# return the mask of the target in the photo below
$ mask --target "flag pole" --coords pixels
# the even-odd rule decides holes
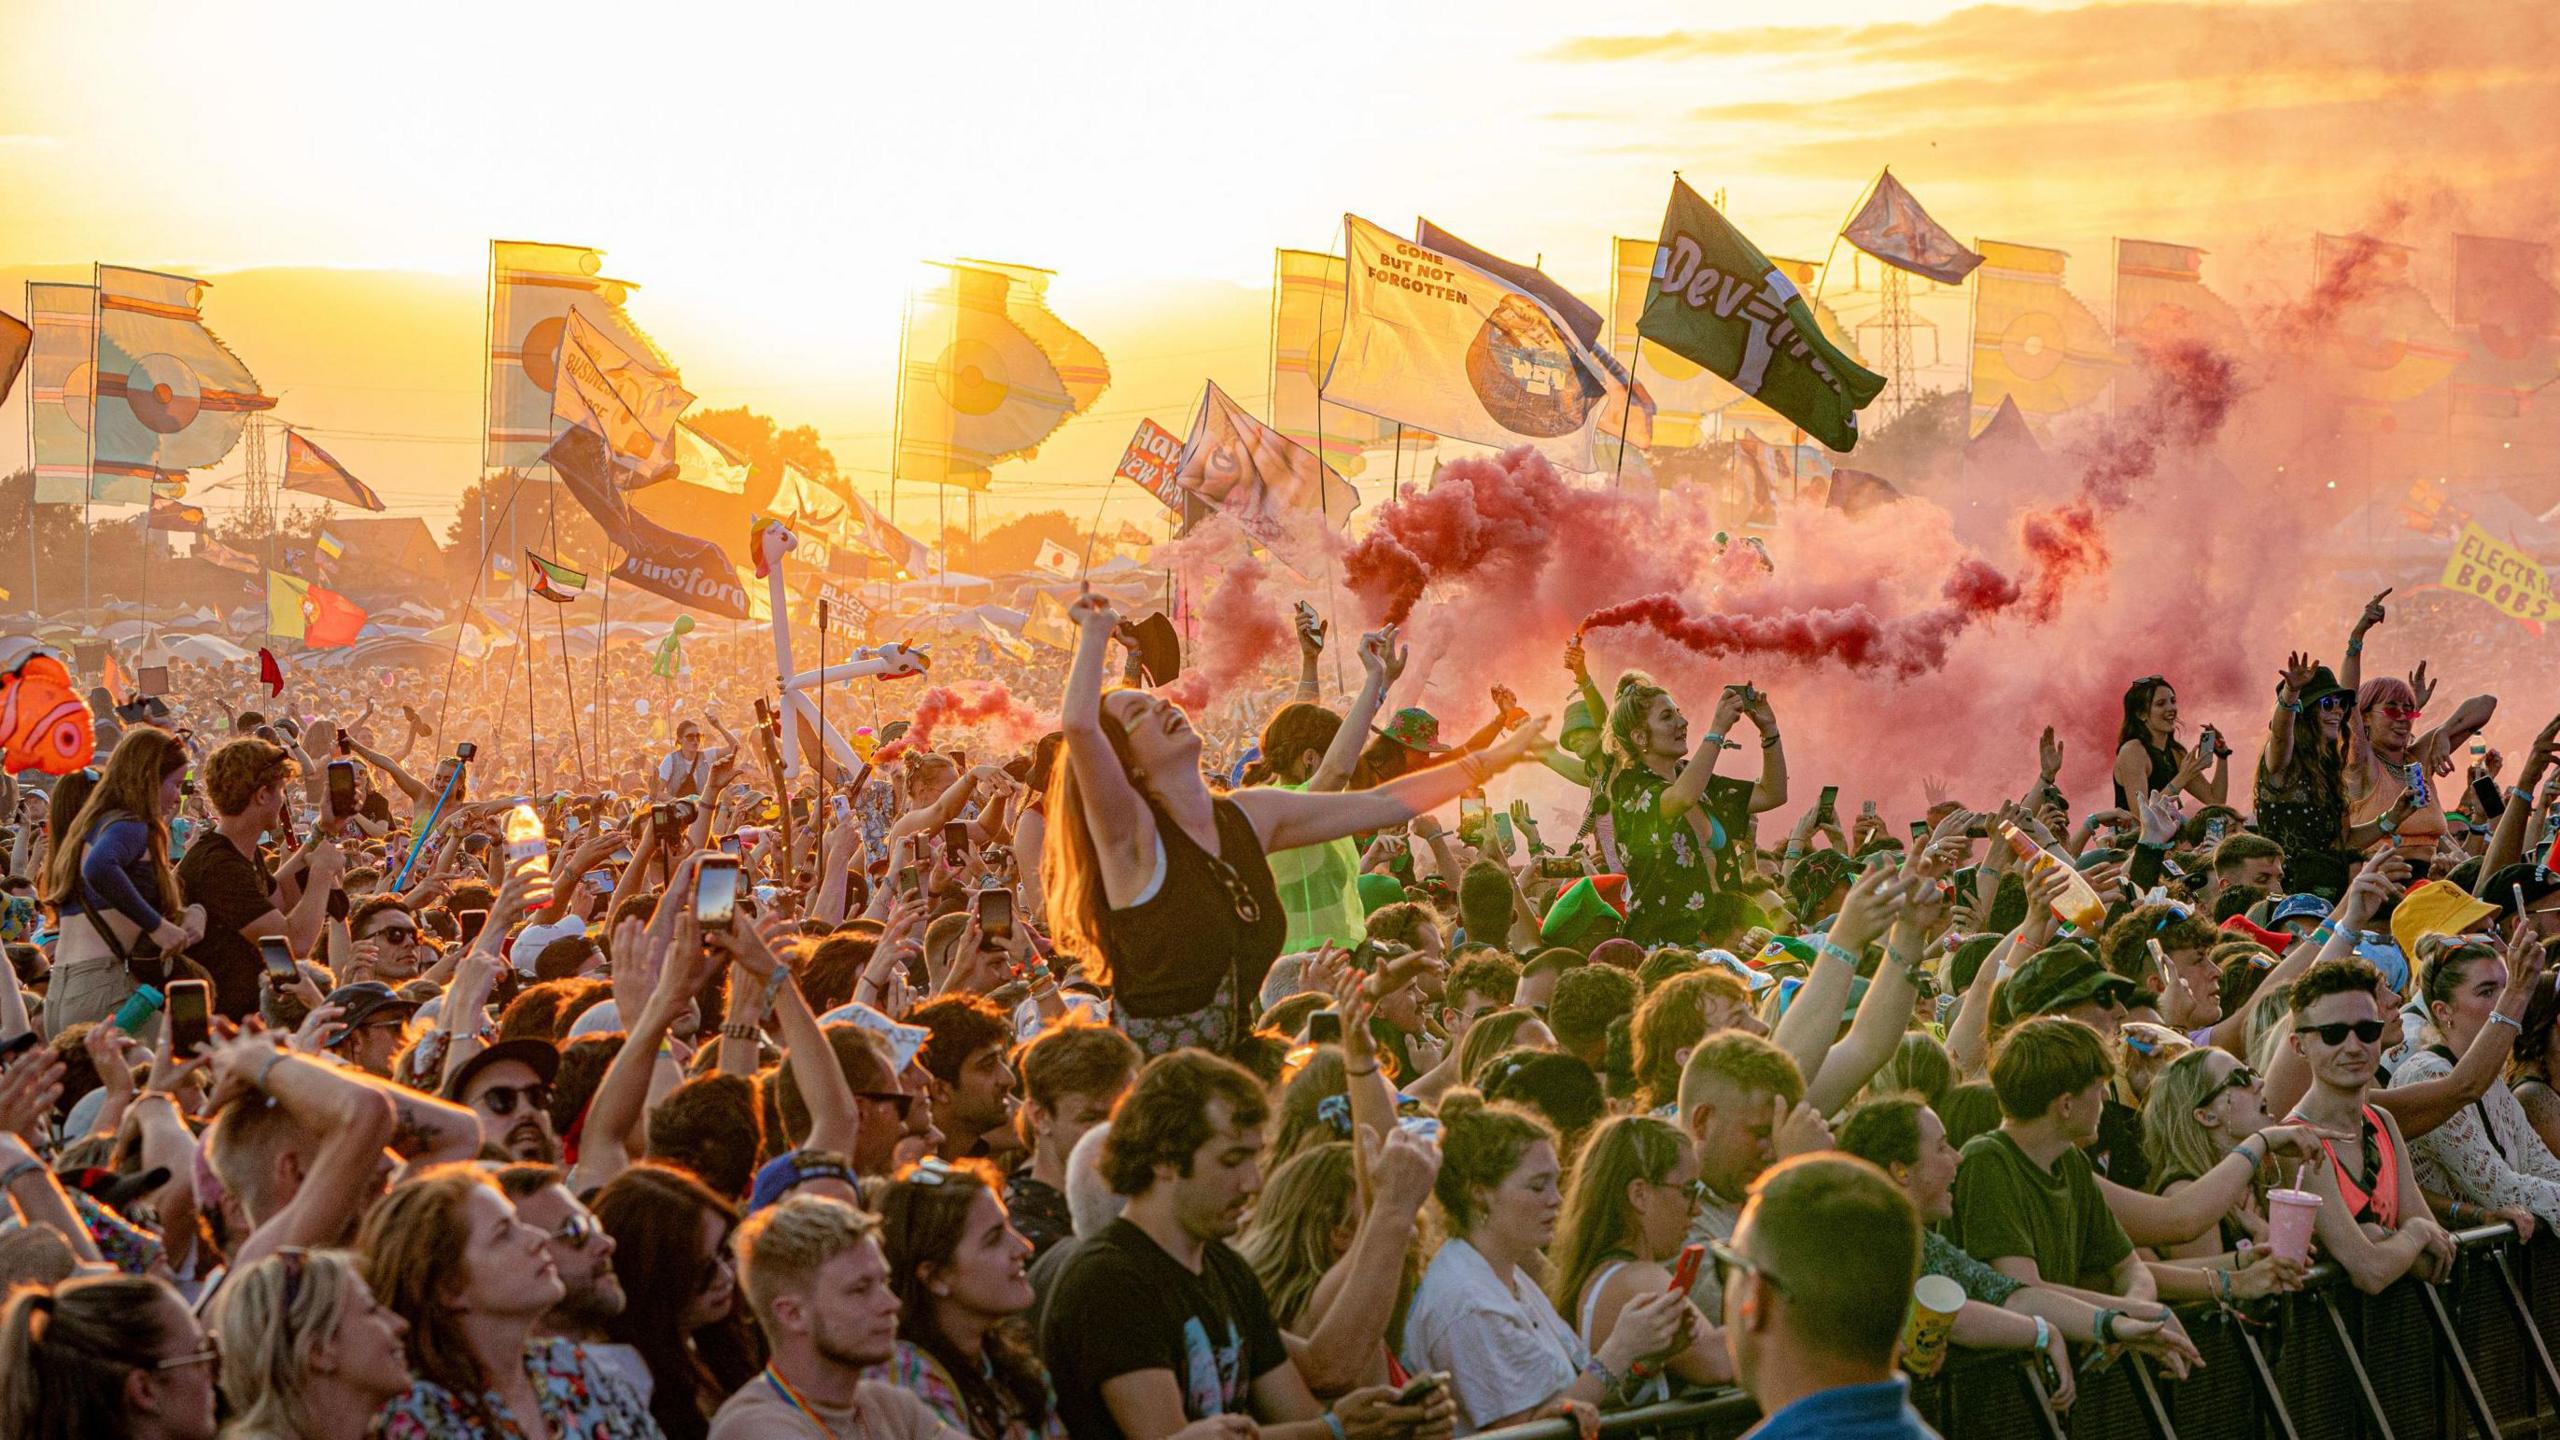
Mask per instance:
[[[1643,339],[1640,330],[1628,364],[1627,399],[1623,409],[1617,449],[1617,456],[1612,475],[1612,491],[1621,489],[1623,466],[1629,444],[1628,432],[1631,421],[1632,405],[1636,387],[1636,364],[1640,357]],[[1658,479],[1655,489],[1657,504],[1659,496]]]
[[[582,788],[589,782],[583,755],[583,746],[576,727],[576,707],[571,659],[567,648],[565,628],[565,605],[556,606],[565,689],[564,702],[572,733],[574,758],[579,770]],[[601,654],[604,638],[600,627],[596,640]]]
[[[37,412],[31,385],[26,407],[28,445],[29,486],[26,522],[31,610],[38,615],[42,614],[39,556],[36,533],[38,476],[36,432]],[[24,284],[24,309],[32,322],[37,313],[33,301],[34,281]]]
[[[92,285],[90,289],[90,375],[88,407],[91,411],[85,437],[85,456],[82,477],[83,492],[82,551],[82,590],[84,611],[94,607],[91,559],[98,408],[100,324],[99,285],[102,267],[93,261]]]

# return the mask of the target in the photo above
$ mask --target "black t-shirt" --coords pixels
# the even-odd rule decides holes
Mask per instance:
[[[258,1012],[259,982],[263,967],[255,942],[242,936],[241,929],[275,908],[272,874],[262,860],[244,855],[220,832],[207,830],[194,838],[176,870],[186,902],[206,907],[206,935],[187,953],[212,976],[214,1010],[235,1020]]]
[[[2110,1180],[2131,1189],[2146,1189],[2149,1176],[2148,1161],[2141,1142],[2141,1111],[2121,1103],[2110,1096],[2103,1103],[2097,1142],[2087,1150],[2093,1165]]]
[[[1028,1161],[1007,1178],[1003,1199],[1013,1228],[1032,1244],[1034,1262],[1072,1234],[1072,1217],[1063,1192],[1045,1182],[1033,1178]]]
[[[1053,1286],[1042,1320],[1041,1347],[1049,1363],[1060,1416],[1073,1440],[1119,1440],[1121,1434],[1101,1393],[1105,1381],[1148,1370],[1169,1370],[1184,1397],[1186,1423],[1222,1414],[1249,1414],[1252,1382],[1287,1361],[1287,1350],[1250,1264],[1221,1242],[1206,1246],[1202,1271],[1196,1275],[1166,1253],[1147,1233],[1123,1217],[1077,1248]]]

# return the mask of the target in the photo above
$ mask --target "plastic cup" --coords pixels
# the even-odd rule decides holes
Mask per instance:
[[[2323,1201],[2316,1193],[2293,1189],[2276,1189],[2267,1192],[2270,1249],[2276,1256],[2299,1261],[2308,1260],[2314,1222]]]
[[[1921,1276],[1914,1285],[1913,1300],[1902,1342],[1902,1365],[1911,1375],[1924,1378],[1935,1374],[1944,1363],[1952,1328],[1966,1298],[1962,1286],[1949,1276]]]

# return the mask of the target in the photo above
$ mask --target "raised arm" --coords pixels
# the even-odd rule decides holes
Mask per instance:
[[[1405,824],[1417,816],[1442,807],[1545,746],[1544,719],[1532,719],[1480,752],[1450,762],[1413,771],[1372,789],[1316,795],[1261,786],[1240,791],[1231,796],[1254,824],[1267,851],[1278,851]],[[1068,745],[1074,747],[1075,731],[1068,729]]]
[[[1359,652],[1364,669],[1364,681],[1316,770],[1302,789],[1309,792],[1334,792],[1347,787],[1387,689],[1404,670],[1410,651],[1397,645],[1395,625],[1363,637]]]
[[[1762,755],[1762,770],[1747,807],[1754,814],[1773,810],[1785,804],[1789,795],[1788,771],[1781,734],[1771,706],[1766,696],[1751,688],[1744,712],[1758,732]]]
[[[1829,935],[1810,936],[1818,952],[1811,971],[1771,1034],[1772,1043],[1792,1056],[1807,1083],[1806,1099],[1814,1100],[1816,1081],[1839,1030],[1841,1014],[1864,947],[1892,923],[1904,888],[1899,874],[1872,868],[1859,874],[1851,885]],[[1907,1017],[1910,1003],[1907,984],[1903,1000]],[[1814,1109],[1826,1115],[1831,1111],[1817,1102]]]
[[[1119,617],[1104,597],[1087,593],[1070,606],[1070,616],[1080,627],[1078,647],[1072,659],[1061,703],[1062,746],[1059,762],[1068,765],[1077,787],[1085,826],[1093,838],[1106,900],[1132,900],[1146,883],[1158,841],[1153,816],[1123,767],[1104,728],[1101,694],[1104,654]]]
[[[254,1033],[223,1042],[213,1055],[214,1100],[258,1104],[263,1095],[310,1132],[324,1137],[302,1172],[302,1182],[291,1200],[259,1225],[232,1257],[233,1265],[244,1265],[280,1247],[328,1245],[339,1240],[369,1194],[383,1150],[394,1138],[398,1117],[389,1097],[332,1066],[276,1049],[266,1036]]]
[[[2528,832],[2528,827],[2535,805],[2534,794],[2552,763],[2555,749],[2560,747],[2560,715],[2556,715],[2537,735],[2520,766],[2516,785],[2507,791],[2508,804],[2500,815],[2489,846],[2481,862],[2474,895],[2499,904],[2499,898],[2487,895],[2487,887],[2496,872],[2522,858]]]
[[[1291,700],[1300,703],[1320,703],[1322,696],[1319,664],[1329,624],[1318,616],[1311,605],[1301,601],[1296,612],[1295,631],[1300,651],[1301,665],[1300,678]]]

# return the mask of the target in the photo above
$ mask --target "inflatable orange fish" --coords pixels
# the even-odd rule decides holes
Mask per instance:
[[[74,773],[89,765],[96,749],[92,716],[86,703],[74,688],[70,674],[58,658],[38,652],[25,659],[14,671],[0,675],[0,768],[14,775],[31,769],[58,776]]]

